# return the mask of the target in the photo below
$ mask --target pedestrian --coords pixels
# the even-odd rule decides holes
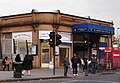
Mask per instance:
[[[17,63],[19,64],[23,63],[22,62],[20,55],[21,54],[17,54],[15,58],[15,61],[13,63],[13,71]]]
[[[3,71],[5,71],[7,66],[8,70],[9,72],[9,66],[11,62],[10,61],[8,58],[9,57],[5,57],[2,62],[3,67]]]
[[[78,76],[77,67],[78,62],[79,64],[79,60],[75,52],[73,56],[71,59],[72,64],[73,74],[74,76]]]
[[[20,55],[21,54],[17,54],[15,58],[15,62],[22,62]]]
[[[64,76],[67,76],[68,70],[70,63],[69,62],[68,55],[66,55],[63,60],[64,68]]]
[[[97,59],[95,54],[92,54],[91,62],[92,68],[92,74],[95,74],[96,73],[97,65]]]
[[[88,69],[89,65],[88,58],[86,56],[84,59],[83,57],[83,62],[82,62],[84,73],[85,71],[85,76],[89,76],[88,73]]]
[[[23,62],[23,68],[22,75],[24,75],[27,71],[27,75],[30,76],[31,75],[32,63],[31,55],[25,55]]]
[[[81,59],[79,54],[77,55],[78,59],[78,63],[77,65],[78,67],[78,71],[80,71],[81,67]]]
[[[13,67],[14,73],[14,77],[17,78],[15,77],[20,77],[21,79],[22,71],[22,61],[20,55],[21,54],[17,54],[15,58],[13,66],[15,67]]]

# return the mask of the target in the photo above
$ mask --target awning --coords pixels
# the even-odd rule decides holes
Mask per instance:
[[[95,33],[109,35],[113,35],[114,33],[114,27],[106,26],[104,26],[96,24],[74,24],[72,27],[72,32],[86,32]]]

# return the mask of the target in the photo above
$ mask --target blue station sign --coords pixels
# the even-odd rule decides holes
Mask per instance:
[[[72,32],[88,32],[101,34],[112,35],[114,34],[114,27],[106,26],[104,26],[96,24],[74,24],[72,27]]]

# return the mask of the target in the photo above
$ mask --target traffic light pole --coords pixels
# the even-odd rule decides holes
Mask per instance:
[[[54,61],[53,59],[54,63],[53,74],[54,76],[55,74],[55,60],[56,62],[55,57],[55,46],[58,46],[61,42],[60,38],[61,40],[61,35],[57,34],[57,29],[52,32],[55,32],[54,40],[53,53],[53,57]],[[54,25],[54,28],[58,28],[58,26],[55,27]]]
[[[55,40],[54,40],[53,53],[53,57],[54,61],[53,59],[54,62],[53,75],[55,75],[55,52],[56,40],[56,34],[58,30],[59,26],[59,22],[58,15],[60,12],[55,12],[55,14],[53,14],[53,32],[55,32],[55,37],[54,35],[55,39],[54,37]]]
[[[53,59],[54,63],[53,74],[54,76],[55,74],[55,45],[53,48],[53,57],[54,61]]]
[[[56,40],[56,36],[57,30],[52,31],[56,33],[55,34],[54,38],[55,36],[54,40],[53,53],[53,57],[54,61],[53,59],[54,63],[53,61],[54,66],[53,71],[53,75],[55,75],[55,67],[56,69],[55,63],[56,59],[55,61],[55,52]],[[54,27],[55,29],[55,26]]]

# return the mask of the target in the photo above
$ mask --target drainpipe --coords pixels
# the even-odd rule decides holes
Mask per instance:
[[[3,58],[2,53],[2,19],[0,19],[0,59],[2,59]]]
[[[2,44],[1,44],[2,43],[1,41],[2,41],[1,39],[3,39],[1,38],[2,37],[1,35],[3,34],[1,33],[1,29],[0,29],[0,58],[2,59],[4,57],[2,56]],[[1,28],[1,27],[0,27]]]

